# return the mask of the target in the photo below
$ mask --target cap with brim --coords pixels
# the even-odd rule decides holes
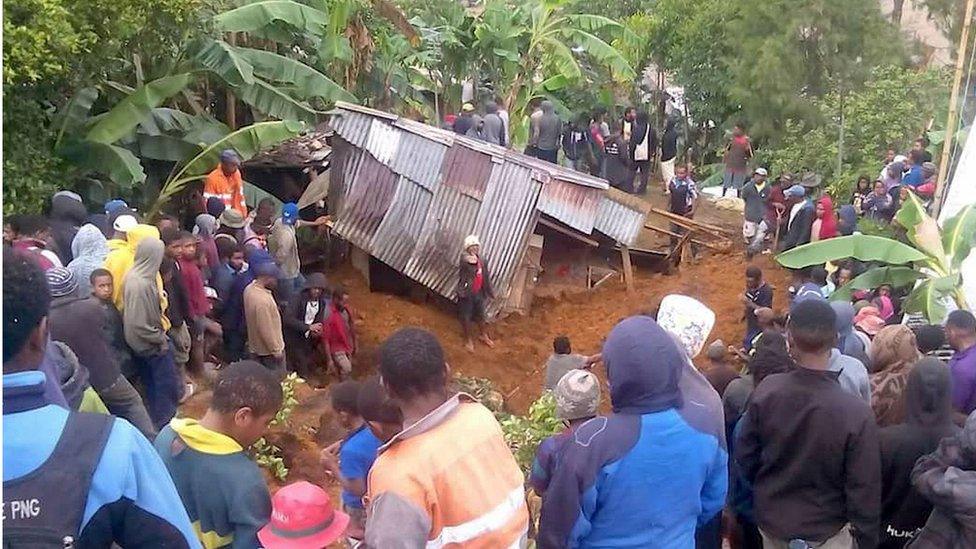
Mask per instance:
[[[821,186],[821,178],[819,175],[812,173],[808,173],[803,176],[800,182],[800,185],[806,188],[817,188]]]
[[[119,215],[113,223],[113,230],[126,233],[138,225],[138,222],[134,216],[128,215]]]
[[[128,208],[127,204],[124,200],[118,199],[112,199],[105,203],[104,208],[104,212],[108,215],[114,214],[116,212],[124,208]]]
[[[462,106],[462,111],[465,112],[472,112],[475,110],[473,105],[469,103],[464,103]]]
[[[767,176],[768,174],[767,170],[765,168],[759,167],[754,172],[754,174],[763,176]]]
[[[288,202],[290,203],[285,203],[282,207],[282,221],[287,224],[292,225],[297,221],[299,214],[299,209],[296,203]]]
[[[219,299],[219,295],[217,293],[215,289],[209,286],[205,286],[204,289],[205,297],[209,299]]]
[[[245,225],[244,217],[235,209],[228,208],[220,215],[219,219],[220,225],[234,229],[242,229]]]
[[[279,489],[272,498],[273,509],[270,521],[256,534],[263,547],[270,549],[306,549],[326,547],[340,538],[348,527],[350,520],[349,515],[334,508],[326,492],[321,488],[305,481],[300,481]]]

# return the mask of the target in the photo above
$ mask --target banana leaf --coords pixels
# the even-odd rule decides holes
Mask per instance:
[[[594,60],[609,67],[614,75],[622,79],[631,80],[637,77],[637,74],[625,57],[620,51],[598,37],[586,31],[575,29],[563,29],[563,34],[577,42]]]
[[[909,198],[902,205],[896,214],[895,218],[900,225],[906,229],[909,240],[920,250],[928,254],[937,260],[941,266],[945,261],[945,252],[939,232],[938,224],[927,212],[924,206],[914,192],[908,192]]]
[[[779,254],[775,259],[786,268],[796,269],[852,257],[861,261],[877,261],[895,265],[899,265],[929,259],[926,254],[912,247],[897,241],[883,237],[855,234],[806,244]]]
[[[976,205],[970,204],[962,209],[954,216],[945,222],[942,233],[942,242],[953,270],[958,270],[965,259],[969,256],[976,238]]]
[[[60,121],[58,134],[54,146],[56,150],[61,143],[65,134],[75,133],[83,127],[93,105],[99,94],[98,89],[93,87],[80,88],[74,95],[73,95],[60,114]]]
[[[179,74],[158,79],[141,86],[117,104],[107,113],[90,129],[85,137],[86,140],[107,144],[114,143],[132,132],[151,112],[154,108],[158,107],[170,97],[178,93],[190,84],[191,74]]]
[[[871,269],[854,278],[848,283],[834,291],[830,296],[830,300],[835,301],[839,300],[850,301],[854,290],[872,290],[884,284],[894,287],[904,287],[926,276],[911,267],[894,266],[896,267],[879,267]]]
[[[202,123],[214,121],[208,117],[195,115],[176,109],[160,107],[153,110],[138,126],[138,133],[149,135],[178,134],[184,134],[192,130]]]
[[[546,54],[546,60],[567,79],[571,81],[578,80],[582,75],[581,69],[573,53],[568,46],[556,37],[548,36],[542,39]]]
[[[310,106],[294,98],[275,86],[257,78],[253,84],[241,86],[235,89],[237,95],[240,99],[260,112],[277,119],[301,121],[313,124],[317,121],[317,112]]]
[[[252,65],[245,59],[240,56],[236,48],[221,40],[212,40],[208,39],[201,42],[193,57],[201,66],[214,73],[228,84],[234,87],[251,84],[255,81]]]
[[[95,173],[104,175],[123,188],[129,188],[146,180],[146,175],[138,158],[129,150],[119,146],[86,140],[82,140],[60,150],[61,155],[75,165],[88,173]]]
[[[199,152],[201,147],[178,137],[167,135],[159,135],[137,134],[136,139],[139,157],[157,160],[179,162],[193,156]]]
[[[915,312],[922,313],[930,323],[941,323],[945,318],[947,310],[945,303],[949,300],[953,291],[959,282],[958,273],[949,276],[926,280],[922,282],[912,290],[903,304],[903,310],[907,312]]]
[[[253,67],[255,74],[268,81],[290,84],[290,88],[297,99],[306,99],[317,97],[329,101],[337,101],[358,102],[357,98],[325,75],[311,67],[293,59],[269,51],[246,48],[235,48],[235,53]]]
[[[278,23],[284,23],[300,31],[313,36],[322,35],[328,22],[328,15],[324,12],[306,5],[289,0],[267,0],[252,3],[221,13],[213,18],[216,28],[224,32],[253,32]]]

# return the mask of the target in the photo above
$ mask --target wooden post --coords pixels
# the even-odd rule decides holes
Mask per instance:
[[[624,280],[629,293],[635,292],[633,272],[631,261],[630,251],[628,247],[621,245],[621,255]]]
[[[953,139],[957,130],[959,113],[959,93],[966,60],[966,53],[968,49],[969,31],[974,9],[974,0],[968,0],[963,17],[963,23],[957,55],[954,79],[943,147],[934,197],[933,217],[937,219],[944,200],[944,187],[948,174],[951,150],[953,145]]]

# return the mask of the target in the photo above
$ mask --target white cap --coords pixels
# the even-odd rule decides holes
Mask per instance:
[[[463,247],[466,252],[470,247],[475,246],[480,246],[480,242],[478,236],[474,235],[469,235],[464,239],[464,243]]]
[[[138,221],[132,215],[119,215],[113,223],[113,229],[120,232],[128,232],[136,226],[138,225]]]
[[[758,175],[767,176],[768,174],[767,170],[764,168],[760,167],[756,169],[754,173]]]
[[[896,155],[893,160],[893,162],[899,162],[903,163],[907,162],[908,158],[904,155]]]

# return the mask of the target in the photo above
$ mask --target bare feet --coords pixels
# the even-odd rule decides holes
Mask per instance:
[[[475,351],[473,341],[469,339],[465,342],[464,348],[465,346],[465,349],[472,353]]]
[[[494,348],[494,343],[487,334],[482,334],[479,339],[483,343],[490,348]]]

